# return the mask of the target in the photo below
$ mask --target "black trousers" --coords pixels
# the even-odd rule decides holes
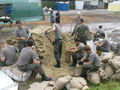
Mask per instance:
[[[18,65],[19,70],[26,72],[27,71],[37,71],[37,73],[39,73],[41,75],[45,74],[44,73],[44,71],[41,65],[39,64],[27,64],[29,65],[19,66]]]
[[[73,64],[72,65],[76,66],[78,60],[81,60],[83,57],[83,55],[76,52],[72,54],[72,58]]]
[[[53,42],[54,51],[55,61],[56,59],[57,64],[60,64],[60,60],[62,51],[62,40],[55,40],[54,44]]]
[[[100,68],[96,66],[91,64],[83,64],[81,76],[85,78],[86,80],[87,78],[87,72],[88,70],[92,71],[96,71]]]
[[[87,36],[77,36],[77,39],[85,45],[87,45]]]

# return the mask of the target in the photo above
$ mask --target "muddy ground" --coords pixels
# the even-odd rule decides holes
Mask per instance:
[[[69,74],[73,75],[75,70],[75,68],[72,68],[68,67],[69,63],[65,63],[65,50],[69,49],[70,48],[75,46],[73,41],[67,42],[65,41],[68,41],[73,38],[71,38],[69,33],[65,33],[71,31],[71,24],[73,29],[74,25],[71,21],[76,15],[77,11],[70,11],[68,12],[60,12],[62,13],[61,18],[61,23],[64,40],[63,43],[64,48],[63,48],[62,63],[62,68],[58,69],[54,68],[53,65],[54,63],[55,65],[55,60],[53,54],[53,49],[51,44],[45,36],[44,34],[34,34],[34,38],[38,47],[40,52],[43,52],[39,54],[41,54],[45,57],[43,61],[44,62],[43,67],[44,68],[47,75],[53,77],[53,80],[55,80],[60,76],[64,75]],[[106,10],[83,10],[85,11],[81,11],[82,15],[82,16],[85,20],[86,24],[91,28],[89,29],[95,31],[98,27],[99,25],[103,25],[103,29],[107,34],[109,40],[111,37],[111,40],[117,43],[120,41],[120,14],[119,12],[113,13],[114,12],[109,12]],[[47,25],[50,23],[49,22],[48,15],[46,15],[46,19],[45,21],[27,22],[24,23],[32,29],[42,33],[46,28],[44,27],[51,27]],[[13,36],[13,33],[16,27],[14,25],[13,28],[9,28],[8,25],[2,25],[5,27],[1,30],[0,31],[0,38],[4,39],[8,39],[6,38]],[[36,80],[30,80],[32,81],[21,82],[19,86],[19,90],[27,90],[29,88],[29,84],[35,81]],[[53,34],[49,34],[50,37],[53,41]],[[45,26],[46,25],[48,26]],[[44,28],[41,28],[42,27]]]

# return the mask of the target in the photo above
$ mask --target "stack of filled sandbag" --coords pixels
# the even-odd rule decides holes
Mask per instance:
[[[87,86],[87,83],[85,79],[81,77],[72,77],[68,75],[68,76],[61,77],[55,82],[54,86],[54,90],[60,90],[66,86],[67,90],[85,90],[90,88]]]
[[[105,80],[116,79],[120,80],[120,56],[116,56],[111,52],[109,53],[103,53],[101,57],[100,56],[101,61],[101,65],[102,64],[99,70],[100,71],[94,72],[92,72],[88,73],[88,80],[93,83],[96,84],[100,83],[100,80]]]

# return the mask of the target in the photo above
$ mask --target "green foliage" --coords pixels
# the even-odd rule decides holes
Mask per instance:
[[[90,86],[89,84],[90,90],[120,90],[120,82],[118,81],[104,81],[104,82],[97,85],[90,84]]]

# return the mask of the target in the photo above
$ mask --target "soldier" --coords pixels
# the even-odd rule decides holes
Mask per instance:
[[[54,53],[55,59],[57,64],[54,65],[54,67],[59,68],[61,67],[60,58],[61,58],[62,44],[62,40],[61,33],[61,29],[60,25],[55,22],[55,19],[53,22],[53,28],[50,30],[46,31],[46,35],[47,34],[50,32],[55,32],[55,40],[53,44],[54,49]]]
[[[29,29],[25,26],[23,26],[22,22],[18,20],[17,22],[16,20],[16,24],[18,27],[15,32],[15,39],[18,40],[18,47],[20,53],[21,51],[25,46],[26,48],[26,43],[29,33]]]
[[[97,53],[99,55],[101,55],[101,52],[110,52],[110,43],[105,37],[105,33],[102,33],[101,35],[101,39],[104,39],[100,42],[95,42]]]
[[[60,23],[60,12],[59,9],[56,13],[56,15],[55,19],[57,23]]]
[[[33,41],[27,41],[27,47],[23,48],[18,59],[17,65],[19,69],[20,70],[25,72],[28,71],[34,71],[34,70],[38,72],[36,73],[39,73],[42,77],[42,81],[48,81],[52,79],[46,76],[42,67],[40,64],[40,60],[37,60],[37,56],[36,52],[32,49],[33,43]]]
[[[72,52],[72,64],[70,64],[71,67],[75,67],[77,63],[77,61],[83,58],[85,54],[84,51],[84,44],[79,41],[80,40],[75,39],[75,44],[76,42],[77,46],[75,49],[71,49],[67,51]]]
[[[72,22],[75,22],[75,26],[73,31],[71,35],[72,37],[73,35],[75,40],[76,36],[76,29],[79,24],[79,22],[81,18],[80,12],[78,12],[78,16],[72,20],[74,21]]]
[[[99,70],[99,69],[101,65],[100,59],[99,58],[97,54],[91,51],[91,48],[89,46],[85,46],[84,49],[84,50],[86,53],[85,57],[84,57],[79,61],[80,62],[78,63],[83,65],[82,70],[82,72],[80,76],[85,78],[86,80],[87,78],[87,72],[88,70],[92,71],[96,71]],[[87,58],[88,60],[88,62],[84,62]]]
[[[7,41],[1,40],[0,43],[0,49],[1,47],[0,52],[0,66],[7,66],[15,64],[16,60],[17,60],[17,56],[16,55],[17,51],[15,47],[13,45],[9,45],[5,42]]]
[[[76,38],[81,42],[85,44],[83,45],[87,45],[87,34],[89,33],[94,34],[94,32],[90,31],[88,26],[84,24],[84,19],[80,19],[79,24],[81,25],[78,25],[75,31],[76,31]]]

